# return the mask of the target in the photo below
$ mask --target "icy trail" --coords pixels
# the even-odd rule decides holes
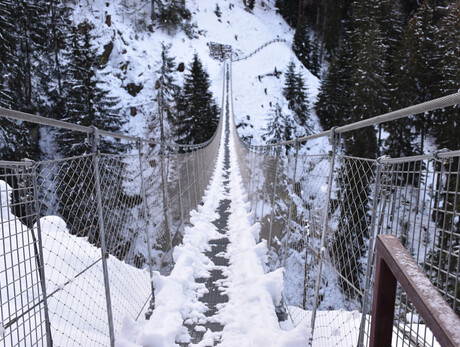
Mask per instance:
[[[122,338],[117,340],[117,346],[213,346],[217,343],[221,346],[305,346],[308,339],[308,328],[302,324],[289,331],[281,329],[275,312],[275,306],[280,303],[283,284],[282,269],[266,274],[264,270],[267,252],[266,241],[259,242],[260,225],[254,222],[243,186],[238,166],[234,141],[233,114],[231,99],[231,80],[229,63],[224,63],[225,86],[223,96],[223,124],[219,152],[213,177],[199,208],[191,213],[191,226],[185,228],[183,243],[174,249],[175,266],[169,277],[157,274],[154,280],[156,288],[156,307],[149,321],[142,326],[135,322],[126,320],[122,329]]]

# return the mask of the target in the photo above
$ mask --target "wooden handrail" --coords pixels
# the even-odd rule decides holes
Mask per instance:
[[[370,347],[391,346],[397,281],[398,281],[431,331],[442,346],[460,346],[460,319],[423,272],[415,261],[394,235],[378,235],[376,243],[376,269],[371,327]]]

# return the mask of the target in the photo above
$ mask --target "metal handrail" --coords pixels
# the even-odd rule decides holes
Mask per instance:
[[[291,145],[297,142],[303,142],[321,137],[330,136],[331,132],[337,134],[344,133],[375,125],[411,116],[418,115],[427,112],[442,108],[449,107],[460,104],[460,92],[452,94],[425,102],[405,108],[387,113],[364,120],[346,125],[330,129],[326,131],[287,141],[264,145],[248,145],[249,148],[254,149],[268,148],[271,147],[287,145]]]
[[[65,129],[88,134],[94,134],[95,128],[93,127],[84,126],[59,120],[44,117],[27,113],[4,108],[0,107],[0,117],[5,117],[32,123]],[[203,143],[194,145],[187,145],[172,143],[160,142],[113,132],[98,129],[99,136],[104,136],[136,142],[140,141],[148,144],[157,145],[161,145],[174,148],[197,149],[207,146],[214,139],[215,133],[212,138]]]
[[[385,346],[390,346],[392,341],[393,321],[397,282],[399,282],[419,313],[438,341],[443,346],[460,346],[460,319],[426,276],[412,257],[394,235],[378,235],[376,242],[376,269],[372,313],[370,343],[370,347]]]

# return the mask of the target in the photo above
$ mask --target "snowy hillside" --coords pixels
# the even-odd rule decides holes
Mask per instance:
[[[245,9],[243,1],[203,0],[186,1],[186,5],[192,15],[190,22],[196,25],[193,39],[189,39],[182,30],[172,36],[158,27],[148,28],[150,5],[143,1],[134,1],[126,8],[121,0],[111,2],[96,0],[89,8],[82,3],[76,8],[73,17],[75,24],[87,19],[95,24],[96,37],[94,42],[102,55],[107,44],[114,43],[107,66],[101,73],[109,84],[112,94],[120,98],[123,112],[129,118],[125,131],[136,136],[147,136],[146,127],[155,115],[156,76],[155,72],[158,68],[162,43],[171,43],[171,56],[175,58],[176,65],[184,63],[187,68],[194,54],[198,54],[209,74],[212,81],[212,91],[218,103],[221,103],[221,72],[222,62],[210,58],[209,43],[214,42],[231,45],[236,56],[241,57],[249,54],[268,41],[279,38],[288,41],[271,44],[249,59],[234,63],[234,96],[235,117],[237,124],[243,121],[248,125],[239,129],[242,135],[254,134],[252,144],[264,144],[262,138],[271,106],[279,103],[285,112],[289,114],[282,92],[284,85],[284,76],[264,76],[276,70],[283,73],[291,59],[302,73],[308,92],[310,105],[315,101],[319,83],[318,79],[300,64],[291,49],[291,44],[294,32],[276,12],[273,0],[265,1],[263,6],[258,2],[252,13]],[[175,76],[178,84],[182,85],[184,73],[177,71]],[[312,125],[318,131],[317,117],[313,116]],[[220,19],[215,13],[217,3],[222,13]],[[108,15],[111,19],[110,27],[105,23]],[[298,129],[295,135],[303,135],[302,130]],[[137,88],[138,94],[132,91]]]

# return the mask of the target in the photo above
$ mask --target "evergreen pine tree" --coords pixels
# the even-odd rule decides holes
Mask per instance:
[[[431,264],[441,269],[436,275],[431,277],[432,281],[436,286],[441,287],[445,290],[447,299],[450,303],[460,299],[460,292],[456,287],[456,282],[454,274],[458,273],[458,255],[451,251],[460,248],[460,221],[458,217],[460,213],[460,197],[458,193],[459,171],[460,167],[459,158],[453,158],[446,163],[438,163],[436,168],[439,176],[437,183],[435,203],[437,207],[433,213],[432,218],[443,232],[438,233],[434,241],[436,246],[429,256],[426,266],[427,271],[431,271]],[[441,23],[439,32],[437,36],[437,42],[441,50],[441,80],[439,86],[439,96],[447,95],[458,91],[460,76],[460,3],[452,3],[449,7],[449,12]],[[458,131],[460,121],[458,105],[444,109],[435,112],[435,124],[433,131],[437,145],[441,148],[446,147],[450,149],[460,149],[460,142]],[[442,172],[450,172],[450,178],[443,176]],[[460,314],[460,309],[457,304],[456,313]]]
[[[168,33],[171,34],[175,33],[178,28],[185,22],[189,21],[191,17],[190,11],[185,7],[185,1],[181,0],[164,0],[158,3],[159,11],[158,20],[159,26],[167,30]]]
[[[347,124],[381,114],[385,107],[384,98],[385,63],[384,58],[386,49],[376,17],[379,1],[356,0],[353,5],[351,44],[352,53],[355,58],[350,66],[351,70],[351,82],[347,91],[352,106],[348,111]],[[335,235],[332,247],[333,256],[342,276],[339,280],[344,294],[351,298],[355,297],[361,288],[361,280],[364,273],[362,258],[367,251],[365,245],[365,238],[369,236],[367,228],[370,224],[370,216],[368,203],[370,192],[370,180],[372,172],[369,168],[367,163],[358,161],[352,165],[347,163],[345,158],[339,177],[339,184],[341,192],[340,226]],[[371,158],[377,156],[377,140],[375,131],[373,127],[368,127],[348,134],[345,138],[345,154],[357,157]]]
[[[13,14],[18,3],[8,0],[0,0],[0,36],[0,107],[9,108],[14,108],[18,106],[14,99],[14,94],[10,88],[14,76],[13,69],[17,69],[17,65],[15,48],[17,44],[18,33]],[[0,117],[0,157],[4,160],[20,160],[26,157],[30,157],[30,149],[31,145],[29,128],[19,121],[15,121],[4,117]]]
[[[388,108],[394,110],[408,106],[407,102],[401,96],[398,87],[398,78],[400,78],[401,72],[399,64],[398,51],[401,44],[403,30],[404,18],[400,1],[396,1],[384,0],[381,6],[380,17],[381,28],[384,34],[387,51],[386,56],[387,68],[386,72],[387,76],[387,86],[388,91],[385,96],[387,100]],[[410,118],[401,119],[383,124],[383,128],[389,133],[385,141],[385,153],[393,157],[410,156],[419,153],[419,148],[415,144],[415,132]],[[379,146],[383,145],[379,142]]]
[[[0,27],[0,107],[10,107],[12,101],[11,98],[11,94],[8,88],[9,65],[11,64],[12,56],[12,51],[14,36],[14,25],[11,21],[12,3],[10,0],[0,0],[0,20],[2,24]]]
[[[299,1],[297,0],[276,0],[275,6],[279,9],[280,13],[286,21],[291,27],[296,27],[297,21],[298,21],[299,7]]]
[[[301,72],[296,73],[295,68],[295,64],[292,60],[288,65],[287,70],[285,74],[285,86],[283,90],[283,94],[288,102],[288,106],[294,113],[297,122],[306,129],[309,134],[311,130],[308,124],[308,114],[309,110],[307,97],[306,93],[306,89]]]
[[[47,9],[47,16],[42,19],[46,24],[49,29],[50,36],[48,41],[43,48],[43,54],[39,63],[40,68],[37,76],[39,80],[38,93],[36,101],[39,112],[42,116],[53,118],[62,118],[65,111],[65,98],[63,94],[63,82],[66,76],[65,64],[63,64],[64,56],[64,51],[67,47],[67,39],[70,34],[70,27],[67,20],[72,10],[59,0],[48,0]]]
[[[397,61],[396,78],[394,94],[398,101],[397,107],[401,108],[433,99],[437,94],[437,86],[439,86],[439,54],[437,45],[435,41],[436,28],[433,24],[433,11],[426,0],[422,5],[419,10],[409,22],[404,32],[401,47],[397,55]],[[420,152],[423,152],[424,148],[425,137],[431,129],[432,119],[432,113],[428,113],[423,115],[418,115],[413,122],[416,130],[420,135]]]
[[[287,141],[292,140],[293,130],[293,126],[290,117],[283,115],[281,107],[277,102],[274,107],[271,109],[271,113],[269,121],[267,125],[267,132],[262,136],[268,144],[272,144]],[[286,155],[290,147],[291,146],[286,146]]]
[[[163,144],[170,137],[168,123],[166,120],[173,121],[173,111],[174,107],[173,103],[174,97],[178,91],[178,87],[175,83],[173,74],[175,65],[174,59],[168,55],[172,44],[166,45],[162,43],[161,59],[159,62],[159,67],[157,71],[157,83],[156,81],[157,94],[156,98],[159,122],[160,134],[160,140]],[[168,174],[167,169],[168,165],[165,161],[165,157],[162,152],[164,148],[160,148],[160,153],[157,151],[152,151],[153,156],[149,159],[149,163],[159,159],[160,163],[160,167],[161,181],[158,181],[156,177],[147,177],[150,186],[156,187],[155,192],[162,191],[162,205],[163,217],[162,221],[164,226],[164,238],[167,244],[171,243],[170,218],[168,211],[169,197],[167,186],[167,181]],[[150,125],[150,133],[157,127],[153,121]]]
[[[118,99],[110,96],[108,91],[101,86],[102,82],[97,75],[98,61],[96,51],[91,42],[92,25],[86,21],[71,29],[70,50],[66,55],[68,60],[67,77],[63,85],[66,102],[64,116],[60,119],[68,122],[85,126],[94,126],[100,129],[115,132],[119,132],[123,123],[122,119],[117,108]],[[89,149],[85,143],[86,135],[82,133],[61,129],[56,137],[60,154],[64,156],[72,156],[84,154]],[[99,147],[102,153],[119,153],[123,147],[118,141],[110,139],[102,139]]]
[[[283,95],[288,101],[288,107],[291,109],[295,108],[294,107],[297,90],[296,72],[295,69],[296,67],[294,61],[291,60],[287,67],[287,69],[284,75],[285,77],[285,85],[283,89]]]
[[[97,67],[97,61],[96,51],[91,42],[92,25],[85,21],[77,27],[72,27],[71,31],[70,48],[66,58],[69,64],[67,69],[68,75],[63,86],[63,92],[66,98],[65,111],[62,120],[72,123],[85,126],[94,126],[99,129],[115,132],[120,132],[123,121],[115,107],[118,99],[108,96],[108,90],[103,89],[96,73]],[[57,191],[63,203],[59,206],[58,211],[67,223],[72,234],[89,237],[89,241],[93,243],[99,243],[99,231],[97,227],[97,209],[95,205],[94,190],[87,188],[94,185],[94,171],[91,163],[92,157],[84,157],[77,160],[63,161],[58,172],[58,182]],[[67,130],[61,128],[57,134],[56,139],[59,149],[59,154],[64,157],[81,155],[91,151],[91,147],[86,144],[86,134]],[[105,180],[105,184],[115,187],[121,186],[121,178],[120,174],[122,167],[109,160],[100,166],[101,175]],[[103,153],[120,153],[123,147],[118,140],[102,137],[98,146],[99,151]],[[105,203],[113,200],[112,192],[105,191],[102,196],[103,206],[110,206],[110,210],[104,211],[106,221],[121,213],[122,208],[114,204]],[[107,234],[114,240],[122,228],[118,230],[107,230]],[[73,204],[66,204],[67,201],[73,201]]]
[[[36,107],[33,102],[36,93],[35,84],[35,79],[39,65],[38,63],[43,52],[43,47],[48,43],[48,31],[42,19],[46,17],[46,4],[44,0],[35,0],[29,1],[23,0],[19,0],[14,2],[12,14],[12,20],[15,26],[15,37],[12,54],[13,56],[13,64],[10,68],[12,77],[9,81],[9,88],[12,94],[12,108],[14,109],[31,113],[35,113]]]
[[[252,10],[254,9],[255,4],[255,0],[249,0],[248,3],[248,8]]]
[[[296,90],[297,92],[295,97],[294,110],[300,125],[304,127],[308,135],[312,133],[312,129],[309,124],[309,105],[307,97],[307,89],[305,85],[302,73],[299,71],[295,78],[296,84]]]
[[[351,71],[350,67],[352,54],[349,42],[349,35],[345,34],[336,54],[332,59],[327,73],[321,84],[316,105],[315,103],[316,112],[323,129],[329,129],[335,126],[343,125],[348,117],[351,108],[350,101],[346,92],[351,88]]]
[[[309,25],[307,20],[303,19],[300,24],[297,28],[294,37],[292,48],[294,52],[302,64],[313,74],[317,76],[319,75],[319,65],[318,48],[316,39],[311,39],[311,35]]]
[[[174,59],[168,55],[172,44],[166,45],[162,43],[161,59],[159,62],[159,69],[156,71],[157,75],[157,80],[156,84],[157,94],[156,98],[159,123],[160,123],[160,141],[164,142],[171,137],[167,125],[173,121],[174,106],[174,98],[178,91],[178,87],[175,83],[173,74],[175,69]],[[150,134],[157,126],[153,121],[149,126]]]
[[[351,1],[349,0],[323,0],[324,10],[323,19],[322,17],[321,40],[322,44],[328,55],[332,57],[335,56],[336,50],[340,46],[341,37],[343,37],[344,28],[344,24],[348,22],[349,18],[347,18]]]
[[[459,90],[460,82],[460,3],[451,4],[449,8],[449,12],[441,24],[436,41],[441,53],[440,66],[440,80],[437,88],[439,97],[455,93]],[[452,107],[436,111],[434,121],[433,133],[437,145],[441,148],[447,148],[453,150],[460,148],[460,137],[458,133],[458,129],[460,125],[460,113],[459,106],[456,105]]]
[[[183,88],[177,96],[177,117],[175,121],[176,129],[177,142],[183,144],[198,144],[209,140],[217,129],[219,110],[212,97],[212,93],[209,90],[210,84],[209,77],[196,53],[189,67],[189,72],[186,74]]]
[[[312,45],[311,62],[310,72],[315,75],[315,76],[320,77],[321,65],[321,61],[319,49],[319,41],[317,36],[315,35],[313,39]]]

